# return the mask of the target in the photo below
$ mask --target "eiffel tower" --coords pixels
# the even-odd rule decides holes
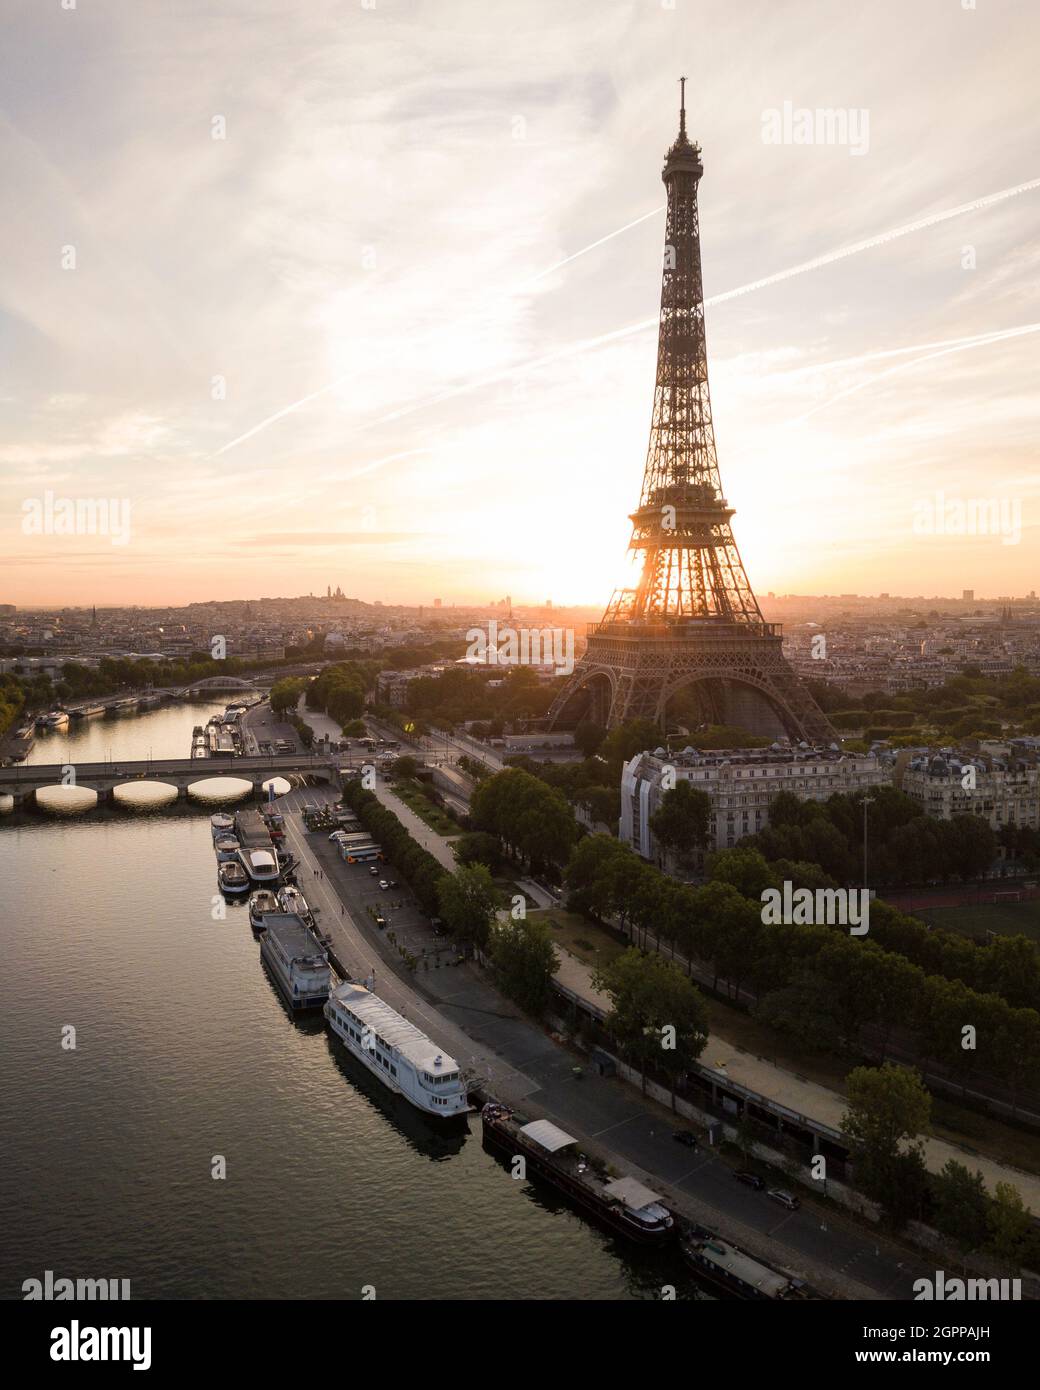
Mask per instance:
[[[572,727],[585,718],[610,728],[640,716],[664,727],[669,700],[684,689],[697,722],[734,725],[752,733],[828,744],[836,737],[825,716],[782,655],[781,625],[766,622],[750,585],[730,526],[734,512],[723,495],[717,461],[708,382],[697,192],[703,169],[700,149],[686,134],[685,79],[681,79],[680,134],[666,155],[662,177],[667,189],[667,218],[654,408],[642,490],[629,546],[640,574],[636,587],[616,591],[600,622],[589,627],[587,649],[547,715],[548,729]]]

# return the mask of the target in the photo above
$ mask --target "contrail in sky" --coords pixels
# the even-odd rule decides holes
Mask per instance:
[[[665,210],[665,204],[656,208],[593,242],[543,270],[528,281],[516,288],[522,290],[536,283],[550,274],[643,222],[658,215]]]
[[[958,341],[908,361],[899,363],[817,404],[803,414],[785,422],[788,427],[802,423],[822,410],[887,378],[937,358],[1033,333],[1040,331],[1040,322],[1004,330],[1000,330]]]
[[[1040,188],[1040,179],[1035,179],[916,220],[798,264],[787,269],[712,296],[704,301],[706,306],[713,306],[825,266],[973,211],[982,210],[1007,199]],[[388,422],[504,379],[512,379],[569,356],[588,351],[657,326],[659,319],[655,316],[605,334],[579,342],[488,376],[474,380],[383,416],[361,427],[365,429]],[[269,416],[216,451],[217,457],[236,447],[272,424],[335,389],[350,378],[344,376],[326,384]],[[661,211],[660,207],[590,244],[536,275],[530,284]]]

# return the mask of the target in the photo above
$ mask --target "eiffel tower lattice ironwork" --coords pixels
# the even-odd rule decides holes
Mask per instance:
[[[587,650],[548,713],[548,728],[573,726],[585,717],[610,728],[638,716],[663,725],[670,697],[688,686],[701,722],[734,725],[750,732],[816,743],[834,741],[831,725],[783,656],[780,624],[765,622],[746,574],[730,524],[734,513],[723,495],[717,461],[708,380],[697,193],[703,170],[700,147],[687,138],[683,79],[679,135],[667,154],[662,176],[667,189],[667,223],[654,406],[643,485],[630,543],[640,574],[636,587],[616,591],[601,621],[589,629]]]

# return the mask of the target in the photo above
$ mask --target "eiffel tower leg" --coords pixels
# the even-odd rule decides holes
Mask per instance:
[[[545,729],[551,731],[559,727],[574,726],[583,719],[606,726],[615,695],[616,681],[605,670],[579,663],[561,691],[555,698],[545,718]],[[587,698],[583,701],[576,699],[584,692]]]

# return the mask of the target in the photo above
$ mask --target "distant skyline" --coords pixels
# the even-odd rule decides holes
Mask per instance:
[[[720,467],[746,569],[758,594],[1025,595],[1037,585],[1040,472],[1036,457],[1040,312],[1040,112],[1033,96],[1040,15],[1009,0],[920,0],[837,11],[823,0],[735,5],[603,3],[333,2],[158,0],[91,0],[72,10],[15,0],[6,17],[0,138],[5,255],[1,258],[0,600],[24,607],[163,605],[341,586],[352,597],[395,604],[476,603],[509,593],[516,604],[602,607],[620,582],[642,475],[652,399],[664,218],[660,163],[677,130],[678,74],[686,73],[689,132],[704,148],[700,202],[709,361]],[[46,500],[112,499],[128,534],[27,534],[23,522]],[[799,143],[799,112],[847,114],[846,143]],[[1000,192],[1001,199],[889,239],[883,236]]]

